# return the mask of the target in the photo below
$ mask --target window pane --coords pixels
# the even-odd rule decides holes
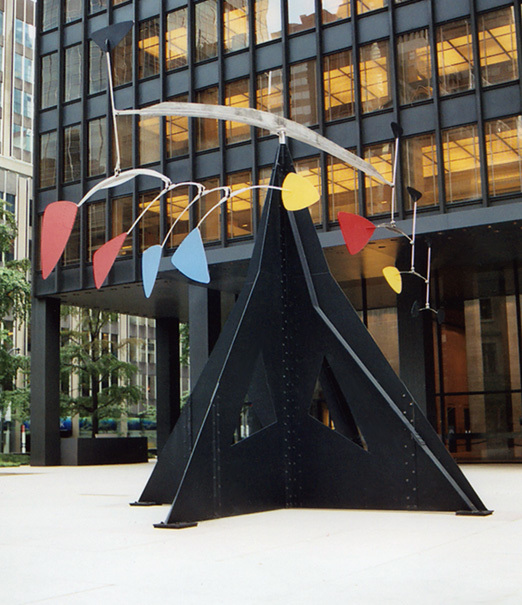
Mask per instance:
[[[133,133],[133,116],[117,116],[118,136],[120,150],[121,164],[121,169],[125,169],[133,166],[133,148],[134,144]],[[113,145],[112,152],[114,164],[116,161],[116,149],[113,138]]]
[[[391,187],[369,177],[365,176],[365,201],[366,215],[369,216],[380,214],[391,210]],[[370,163],[381,175],[389,181],[392,181],[393,143],[384,143],[382,144],[374,145],[366,149],[364,153],[364,159]]]
[[[438,205],[438,193],[437,176],[438,172],[436,150],[435,136],[432,132],[418,137],[405,139],[402,146],[402,156],[403,180],[404,184],[403,193],[403,200],[405,209],[412,209],[411,199],[406,190],[407,186],[412,187],[422,193],[422,197],[417,204],[421,207]]]
[[[56,52],[49,55],[43,56],[41,60],[41,101],[40,106],[43,110],[48,107],[55,106],[57,103],[58,77],[58,56]]]
[[[472,89],[474,87],[471,27],[469,21],[465,20],[447,24],[440,26],[437,31],[437,51],[439,75],[439,84],[440,94],[444,95]]]
[[[430,49],[427,29],[398,36],[397,44],[398,69],[399,83],[399,96],[401,104],[411,103],[420,100],[431,98],[433,94],[431,76],[431,66]]]
[[[354,102],[352,52],[349,50],[324,57],[323,69],[324,79],[325,109],[325,120],[330,121],[353,116],[355,111]]]
[[[74,20],[81,18],[82,14],[82,0],[66,0],[65,5],[65,22],[68,23]]]
[[[45,31],[52,29],[58,26],[59,16],[59,0],[43,0],[42,17],[42,30]]]
[[[92,203],[88,205],[87,220],[87,258],[88,262],[92,262],[92,256],[105,242],[105,202],[100,202],[96,203]]]
[[[111,237],[115,237],[127,231],[133,223],[133,200],[132,195],[128,195],[112,199],[112,212],[111,216],[112,220],[112,230]],[[118,255],[120,257],[128,256],[132,254],[132,234],[126,238]]]
[[[218,125],[218,121],[214,119],[209,119],[197,118],[195,122],[196,150],[199,151],[215,148],[219,146]],[[218,87],[211,88],[196,92],[196,102],[208,104],[218,104]]]
[[[484,86],[505,82],[518,78],[518,72],[514,10],[512,6],[498,11],[485,14],[479,17],[478,24],[478,34],[482,82]]]
[[[138,59],[139,79],[144,78],[158,74],[160,65],[159,58],[159,18],[157,17],[141,23],[139,27],[138,54]]]
[[[155,116],[149,117],[140,116],[138,120],[139,154],[139,164],[147,164],[160,161],[160,156],[161,141],[160,132],[160,118]]]
[[[442,132],[445,181],[446,198],[447,204],[464,200],[480,198],[481,190],[480,164],[477,129],[474,125],[447,130]]]
[[[271,166],[266,166],[258,169],[258,185],[269,185],[270,183],[273,167]],[[269,190],[267,189],[259,189],[258,192],[258,204],[259,212],[261,212],[264,206]]]
[[[249,107],[249,79],[244,79],[226,84],[225,89],[225,105],[232,107]],[[235,143],[250,139],[250,126],[236,122],[225,121],[226,139],[227,143]]]
[[[55,131],[40,135],[40,166],[39,185],[41,188],[50,187],[54,187],[56,183],[57,142],[57,133]]]
[[[319,158],[306,158],[294,162],[296,172],[310,182],[320,194],[321,192],[320,167]],[[315,225],[322,223],[321,210],[321,198],[318,202],[309,207],[310,214]]]
[[[352,167],[330,156],[327,156],[328,186],[328,204],[330,221],[338,221],[338,215],[340,211],[359,214],[358,195],[358,171]]]
[[[63,178],[65,183],[81,179],[81,147],[80,143],[81,137],[81,129],[80,125],[75,125],[74,126],[66,127],[63,132],[64,136]]]
[[[169,70],[183,66],[187,64],[187,46],[188,42],[187,19],[187,9],[185,8],[167,14],[166,35],[166,69]]]
[[[280,38],[282,33],[281,18],[281,0],[255,0],[255,42],[258,44]]]
[[[293,120],[306,126],[316,124],[318,120],[317,105],[316,64],[315,60],[311,60],[299,64],[290,66],[290,118]]]
[[[389,85],[388,60],[389,46],[387,41],[377,42],[361,47],[360,54],[361,103],[363,112],[369,112],[385,108],[389,105],[391,101]]]
[[[189,121],[188,117],[176,116],[167,116],[165,124],[166,124],[166,154],[168,158],[171,158],[183,155],[188,154],[189,150],[189,141],[188,137]],[[187,102],[188,98],[186,94],[169,100],[176,102]]]
[[[88,176],[94,176],[104,174],[106,173],[106,131],[107,131],[105,118],[101,118],[89,121],[88,140]]]
[[[486,150],[488,169],[488,186],[490,195],[495,196],[522,191],[522,118],[518,116],[491,121],[485,124]]]
[[[305,30],[310,29],[315,27],[315,0],[287,0],[288,10],[288,33],[290,34]]]
[[[114,50],[112,53],[113,79],[114,86],[119,86],[127,83],[132,80],[132,54],[133,46],[132,29],[123,39]]]
[[[158,199],[153,203],[139,222],[139,230],[140,252],[142,253],[151,246],[160,244],[160,200]],[[139,206],[138,213],[140,214],[158,195],[160,191],[153,191],[139,195]]]
[[[65,50],[65,74],[64,97],[65,102],[75,99],[80,98],[81,92],[81,49],[80,45],[76,45]]]
[[[257,109],[269,112],[279,116],[284,116],[283,80],[282,69],[277,69],[265,72],[257,76],[256,105]],[[264,130],[258,130],[258,135],[264,136],[270,133]]]
[[[388,6],[388,0],[357,0],[357,10],[358,14],[360,14],[371,11],[376,10]]]
[[[200,227],[202,238],[204,242],[220,240],[221,236],[220,210],[216,208],[204,221]],[[202,197],[197,204],[198,210],[198,220],[200,220],[214,205],[218,203],[222,196],[223,190],[218,190]],[[216,177],[199,181],[209,191],[220,186],[219,178]]]
[[[75,221],[69,238],[62,257],[62,263],[64,267],[76,264],[78,264],[80,260],[80,220],[78,216]]]
[[[217,0],[206,0],[203,2],[197,3],[195,7],[195,47],[196,61],[200,61],[217,56],[217,45],[218,41],[217,28]]]
[[[107,4],[107,0],[90,0],[89,9],[89,13],[93,13],[97,12],[106,8]]]
[[[190,211],[182,213],[188,205],[189,201],[189,187],[186,186],[173,189],[168,195],[166,200],[167,204],[167,215],[168,219],[167,230],[169,230],[176,220],[180,218],[169,238],[167,245],[171,248],[178,246],[189,232],[189,219]]]
[[[107,66],[106,59],[103,53],[96,43],[90,40],[89,47],[89,94],[92,94],[100,92],[106,89],[107,83]]]
[[[246,236],[253,234],[252,217],[252,191],[250,189],[232,198],[227,202],[227,238],[233,238]],[[229,175],[227,184],[231,187],[232,192],[252,186],[251,174],[249,170]]]
[[[322,19],[323,23],[329,23],[350,17],[350,0],[322,0]]]
[[[224,38],[224,48],[225,52],[237,50],[247,47],[249,43],[248,30],[248,4],[247,0],[225,0],[223,4],[224,16],[224,28],[223,32]]]

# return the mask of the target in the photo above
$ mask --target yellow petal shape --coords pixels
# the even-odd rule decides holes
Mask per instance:
[[[297,211],[309,207],[318,201],[320,197],[319,193],[315,187],[305,178],[295,173],[289,173],[284,180],[282,187],[282,199],[285,208],[290,211]]]
[[[398,269],[394,266],[386,266],[382,271],[383,274],[390,287],[398,294],[400,294],[402,290],[402,278],[400,273]]]

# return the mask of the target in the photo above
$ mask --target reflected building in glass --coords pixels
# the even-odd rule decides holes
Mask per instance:
[[[520,53],[522,38],[521,3],[491,0],[436,2],[425,0],[233,0],[165,1],[160,4],[133,1],[43,0],[37,3],[35,191],[34,222],[36,226],[47,204],[59,199],[77,201],[115,166],[115,143],[110,121],[105,60],[86,33],[131,19],[136,26],[112,53],[116,105],[120,108],[143,107],[167,100],[256,108],[293,119],[366,159],[387,178],[392,179],[394,154],[398,153],[396,219],[406,232],[411,232],[413,210],[407,187],[423,192],[418,207],[418,269],[425,263],[427,243],[432,244],[431,305],[445,309],[445,321],[440,325],[430,313],[410,314],[414,302],[424,305],[424,284],[412,280],[398,297],[388,288],[381,272],[387,264],[409,269],[409,243],[385,229],[378,229],[371,244],[357,257],[348,256],[336,221],[339,210],[360,214],[380,225],[389,220],[392,191],[331,157],[290,141],[296,169],[322,192],[321,202],[309,209],[332,272],[391,363],[409,387],[451,452],[460,460],[522,460],[522,356],[521,261],[522,193]],[[141,290],[141,255],[146,247],[162,242],[176,218],[183,216],[166,242],[167,257],[221,196],[216,190],[183,213],[196,191],[184,185],[156,204],[126,241],[103,289],[95,293],[92,278],[92,254],[102,243],[126,230],[158,190],[156,182],[143,178],[97,194],[80,210],[71,244],[57,269],[45,282],[35,273],[35,293],[42,318],[58,303],[96,305],[158,320],[158,332],[158,416],[167,433],[177,416],[176,375],[168,376],[179,321],[190,322],[192,384],[196,381],[242,284],[266,195],[258,189],[232,198],[200,226],[211,268],[211,289],[185,282],[165,261],[151,299],[145,299]],[[239,124],[192,118],[137,118],[118,117],[122,168],[148,166],[178,182],[197,181],[210,188],[228,185],[234,190],[268,182],[278,140],[266,131]],[[390,122],[399,122],[404,134],[399,150],[395,148]],[[329,422],[317,391],[313,407],[324,422]],[[42,451],[56,447],[44,442]]]

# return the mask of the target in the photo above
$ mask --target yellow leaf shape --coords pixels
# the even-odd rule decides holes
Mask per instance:
[[[284,180],[282,187],[282,199],[285,208],[290,211],[297,211],[308,207],[317,202],[320,198],[319,192],[307,179],[295,173],[289,173]]]
[[[386,266],[382,271],[383,274],[390,287],[398,294],[400,294],[402,290],[402,278],[400,273],[398,269],[394,266]]]

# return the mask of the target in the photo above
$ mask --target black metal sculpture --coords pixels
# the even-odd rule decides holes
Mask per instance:
[[[489,513],[380,351],[330,273],[308,211],[287,212],[280,203],[281,191],[269,190],[246,282],[199,380],[172,433],[141,496],[139,503],[173,503],[164,527],[175,527],[201,520],[286,507],[439,510],[483,514]],[[331,428],[312,416],[309,410],[318,380],[333,423]],[[293,167],[286,145],[281,144],[270,184],[280,186]],[[240,418],[246,419],[250,435],[241,434]]]

